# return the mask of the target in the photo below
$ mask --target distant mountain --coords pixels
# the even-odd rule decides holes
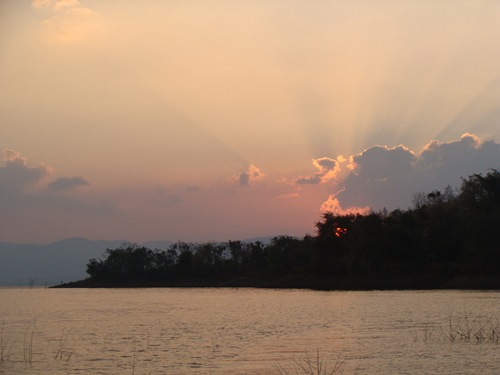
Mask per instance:
[[[87,277],[86,270],[86,265],[89,259],[98,258],[103,254],[106,248],[117,248],[127,241],[120,240],[114,241],[94,241],[81,238],[70,238],[46,245],[34,244],[22,244],[0,243],[0,285],[28,285],[30,280],[34,280],[34,285],[54,285],[63,282],[79,280]]]

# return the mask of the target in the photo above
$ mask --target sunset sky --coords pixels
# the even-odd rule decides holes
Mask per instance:
[[[413,193],[460,186],[460,177],[500,168],[500,2],[475,0],[436,1],[252,0],[148,0],[144,1],[50,0],[8,0],[0,2],[0,242],[49,242],[76,236],[92,239],[215,241],[285,234],[297,236],[314,233],[314,224],[327,209],[339,213],[410,207]]]

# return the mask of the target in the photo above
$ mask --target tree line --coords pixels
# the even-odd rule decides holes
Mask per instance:
[[[224,279],[242,277],[278,277],[292,274],[341,277],[345,275],[384,275],[425,274],[448,275],[495,276],[500,268],[500,243],[498,235],[500,228],[500,171],[492,170],[485,174],[475,174],[462,181],[461,187],[455,191],[449,187],[442,191],[414,194],[412,207],[405,210],[397,209],[391,212],[384,210],[363,215],[359,214],[340,215],[330,212],[324,213],[316,224],[316,234],[299,238],[288,236],[277,236],[268,243],[238,241],[195,243],[177,242],[165,250],[149,248],[135,244],[127,244],[115,249],[107,249],[102,258],[89,260],[86,271],[93,280],[146,280],[157,282],[167,282],[182,279]]]

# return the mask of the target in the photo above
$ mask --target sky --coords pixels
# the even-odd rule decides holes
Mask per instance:
[[[0,242],[47,243],[70,237],[140,242],[149,240],[220,241],[279,235],[312,236],[323,212],[353,213],[410,208],[415,193],[460,186],[462,177],[500,168],[500,1],[322,0],[182,0],[108,1],[86,0],[7,0],[0,2]]]

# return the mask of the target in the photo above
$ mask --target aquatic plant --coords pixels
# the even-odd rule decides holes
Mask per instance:
[[[65,354],[64,349],[65,346],[68,339],[69,334],[72,330],[68,330],[66,333],[64,328],[63,327],[61,336],[59,341],[58,348],[54,357],[54,359],[57,359],[62,360],[63,358],[63,354]],[[66,361],[67,360],[71,357],[72,353],[66,353],[67,355]]]
[[[447,328],[444,332],[443,335],[447,341],[452,342],[458,341],[465,342],[483,343],[486,342],[499,344],[499,335],[500,329],[498,319],[490,319],[486,320],[474,319],[470,319],[466,313],[464,317],[457,322],[453,320],[451,316],[449,319]]]
[[[31,290],[35,285],[36,279],[36,278],[30,278],[28,282],[28,285]]]
[[[443,341],[453,343],[457,342],[468,343],[488,343],[499,344],[500,328],[498,318],[472,318],[466,311],[462,317],[457,318],[450,315],[448,318],[446,324],[432,324],[428,322],[423,323],[421,330],[422,336],[422,342],[429,343],[434,336],[437,341]],[[415,341],[419,340],[419,335],[416,331]]]
[[[5,321],[3,321],[1,326],[0,337],[0,362],[4,362],[3,361],[8,359],[10,355],[10,352],[7,347],[7,343],[5,337]]]
[[[133,353],[132,370],[132,375],[135,375],[135,370],[136,354],[136,348],[134,347]]]
[[[33,357],[33,344],[34,336],[36,325],[36,319],[33,324],[34,325],[29,325],[26,329],[24,334],[23,349],[23,354],[24,362],[26,362],[30,364],[31,365]]]
[[[287,369],[278,362],[276,366],[277,370],[280,375],[296,374],[313,375],[324,375],[343,374],[344,368],[345,358],[343,358],[341,353],[336,357],[332,365],[329,368],[329,361],[321,358],[320,355],[319,348],[317,348],[315,358],[310,357],[308,352],[305,350],[305,358],[293,359],[293,365],[291,370]],[[357,368],[354,373],[358,371],[359,367]]]

